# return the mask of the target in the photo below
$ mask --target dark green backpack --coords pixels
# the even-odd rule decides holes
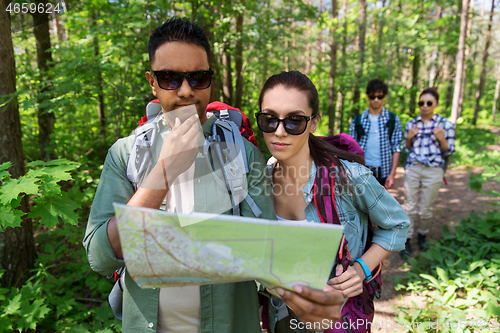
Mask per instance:
[[[356,115],[353,120],[355,124],[355,130],[357,134],[357,139],[358,143],[361,140],[362,136],[366,135],[366,133],[361,123],[361,115]],[[396,115],[395,113],[389,112],[389,119],[386,124],[384,128],[388,128],[389,139],[391,142],[394,129],[395,129]]]

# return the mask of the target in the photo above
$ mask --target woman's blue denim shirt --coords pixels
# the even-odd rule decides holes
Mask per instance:
[[[374,226],[374,232],[373,241],[388,251],[395,251],[402,250],[406,241],[406,234],[410,224],[409,218],[397,200],[382,186],[377,181],[370,170],[361,164],[341,160],[349,178],[347,186],[340,195],[339,186],[335,185],[335,199],[338,215],[341,223],[344,227],[344,233],[348,242],[348,248],[353,259],[361,257],[366,242],[368,230],[368,214]],[[321,223],[313,198],[313,187],[316,174],[316,167],[313,162],[310,171],[309,179],[303,189],[303,195],[307,203],[305,214],[308,221],[312,222]],[[272,159],[267,163],[271,168],[274,163]]]

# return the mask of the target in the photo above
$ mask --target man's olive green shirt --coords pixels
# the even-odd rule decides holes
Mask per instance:
[[[131,149],[134,143],[135,135],[120,139],[109,149],[93,203],[83,243],[92,269],[101,274],[108,276],[124,265],[124,261],[116,258],[107,235],[107,223],[115,215],[112,204],[114,202],[126,204],[134,193],[134,189],[127,177],[127,166]],[[200,286],[201,318],[201,332],[225,333],[242,332],[260,332],[257,287],[254,281],[207,285]],[[156,332],[159,295],[160,289],[140,289],[127,273],[123,295],[123,332],[139,333]],[[207,165],[200,153],[195,162],[194,191],[195,212],[220,213],[222,207],[229,208],[223,214],[232,214],[230,201],[226,190],[220,187],[212,176],[208,176],[212,167]],[[261,218],[275,219],[270,183],[266,168],[266,162],[256,147],[243,139],[249,170],[247,175],[248,192],[262,212]],[[206,137],[211,134],[215,117],[209,117],[201,126]],[[241,216],[256,217],[245,200],[240,204]],[[223,179],[220,169],[215,165],[219,178]],[[167,123],[164,130],[170,133],[170,127]]]

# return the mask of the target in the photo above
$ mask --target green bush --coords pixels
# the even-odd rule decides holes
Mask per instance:
[[[0,289],[0,333],[7,332],[34,330],[38,332],[104,332],[108,333],[121,332],[121,321],[115,318],[107,301],[107,297],[112,287],[111,281],[90,270],[86,257],[85,250],[81,247],[82,228],[70,225],[58,226],[51,231],[45,230],[37,236],[36,241],[40,248],[37,266],[32,277],[22,288]]]
[[[396,288],[414,292],[427,298],[425,308],[419,309],[414,302],[414,309],[407,307],[401,307],[397,321],[401,323],[410,322],[438,321],[439,326],[433,331],[440,332],[490,332],[499,328],[498,318],[500,314],[500,231],[497,224],[500,220],[500,211],[496,210],[482,215],[471,214],[469,218],[463,220],[453,233],[447,227],[443,227],[443,238],[438,241],[429,241],[429,250],[408,261],[410,269]],[[487,179],[500,180],[499,170],[492,167],[486,167],[481,180],[477,181],[472,187],[481,192],[481,185]],[[410,328],[412,332],[427,331],[430,327]],[[500,192],[488,192],[495,197],[500,197]]]

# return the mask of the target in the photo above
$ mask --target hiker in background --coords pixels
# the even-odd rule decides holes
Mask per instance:
[[[207,115],[206,108],[210,98],[212,72],[209,67],[210,45],[202,29],[185,18],[172,17],[154,31],[149,40],[149,51],[151,71],[146,72],[146,78],[154,95],[158,98],[163,112],[159,114],[155,129],[164,138],[157,160],[153,161],[151,170],[136,190],[128,177],[127,168],[146,163],[146,154],[138,154],[129,165],[129,157],[145,146],[134,145],[134,135],[120,139],[109,149],[91,210],[84,240],[84,245],[92,269],[104,275],[109,275],[125,265],[112,202],[125,203],[129,205],[187,213],[191,211],[220,214],[222,207],[227,207],[223,214],[232,214],[229,193],[220,189],[213,177],[202,177],[210,172],[204,157],[198,153],[197,139],[214,136],[212,125],[216,122],[216,117]],[[257,287],[254,281],[168,288],[141,289],[126,272],[124,280],[122,326],[123,332],[138,333],[170,332],[261,333]],[[239,148],[249,167],[246,177],[249,194],[239,206],[241,216],[276,219],[270,194],[270,184],[267,175],[266,161],[254,145],[244,139]],[[343,299],[340,293],[331,293],[300,286],[295,291],[281,290],[283,299],[298,312],[300,318],[306,322],[339,319]],[[165,120],[170,113],[187,105],[194,105],[197,113],[183,122],[176,118],[174,125]],[[246,199],[251,200],[261,210],[261,214],[255,213],[255,207],[249,205]]]
[[[354,332],[365,332],[365,328],[362,324],[367,317],[352,317],[354,306],[360,300],[367,306],[362,308],[363,314],[373,319],[373,303],[365,285],[379,272],[378,265],[390,252],[403,249],[409,222],[408,218],[402,207],[384,188],[379,185],[369,169],[364,166],[364,158],[356,153],[342,150],[313,135],[319,123],[319,102],[317,90],[309,78],[300,72],[292,71],[273,75],[265,83],[258,100],[260,112],[256,114],[258,127],[262,132],[267,146],[273,157],[268,161],[273,189],[273,195],[277,220],[336,223],[343,225],[347,247],[342,252],[355,262],[351,266],[344,256],[337,261],[325,290],[338,291],[353,300],[343,305],[342,314],[344,321],[353,322],[359,329]],[[285,318],[279,318],[276,328],[286,328],[294,317],[293,311],[289,310]],[[372,222],[381,227],[374,230],[373,237],[369,237],[368,215]],[[347,136],[350,141],[362,152],[354,140]],[[324,192],[325,187],[334,183],[334,192],[329,186]],[[317,249],[322,251],[338,249]],[[352,313],[346,316],[347,311]]]
[[[369,101],[369,107],[361,114],[354,117],[349,129],[349,133],[359,144],[365,152],[365,157],[366,165],[372,172],[381,185],[388,189],[393,186],[401,151],[402,127],[399,117],[395,114],[388,111],[383,105],[384,100],[388,92],[388,87],[382,80],[374,79],[369,82],[366,89],[366,93]]]
[[[455,125],[445,118],[433,112],[439,104],[439,94],[435,88],[428,88],[421,93],[418,104],[421,114],[415,118],[407,122],[405,129],[405,148],[409,152],[405,165],[404,187],[405,201],[405,209],[411,221],[411,225],[408,231],[405,248],[400,254],[403,259],[410,256],[412,249],[410,244],[415,228],[417,228],[419,249],[423,251],[427,249],[426,236],[429,232],[432,218],[432,208],[442,184],[447,158],[455,152]]]

